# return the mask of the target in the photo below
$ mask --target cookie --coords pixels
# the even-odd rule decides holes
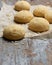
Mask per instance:
[[[30,10],[30,4],[26,1],[19,1],[15,3],[14,9],[18,11],[25,10]]]
[[[37,17],[36,17],[32,19],[28,25],[28,29],[35,32],[44,32],[49,30],[49,23],[46,19]]]
[[[47,10],[47,7],[43,5],[37,5],[34,10],[33,13],[34,16],[43,17],[44,17],[45,14]]]
[[[14,16],[14,21],[17,23],[24,23],[22,24],[30,22],[30,20],[34,17],[33,14],[29,11],[24,10],[19,12]]]
[[[3,37],[4,37],[9,40],[17,40],[21,39],[25,36],[25,32],[22,26],[15,24],[11,24],[13,25],[8,25],[5,29],[4,27],[3,33]]]
[[[52,10],[48,10],[45,15],[45,20],[46,18],[49,22],[50,23],[52,24]]]

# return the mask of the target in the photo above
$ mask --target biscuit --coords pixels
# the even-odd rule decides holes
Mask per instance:
[[[30,31],[39,32],[43,32],[49,30],[49,23],[46,19],[37,17],[36,17],[32,19],[28,25],[28,29],[32,30]]]
[[[30,10],[30,4],[26,1],[19,1],[15,3],[14,9],[18,11],[25,10]]]
[[[10,25],[9,25],[5,28],[4,29],[3,33],[3,37],[9,40],[17,40],[21,39],[25,36],[25,32],[22,26],[14,24]]]
[[[32,13],[29,11],[24,10],[19,12],[14,16],[14,21],[18,23],[26,23],[30,22],[30,20],[34,17]]]
[[[47,7],[43,5],[36,5],[38,6],[34,9],[33,14],[34,16],[43,17],[44,17],[45,14],[47,10]]]
[[[45,20],[46,18],[49,22],[50,23],[52,24],[52,10],[48,10],[45,15]]]

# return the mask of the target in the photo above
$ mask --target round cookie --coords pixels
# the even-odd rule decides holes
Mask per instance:
[[[49,23],[46,19],[42,18],[40,18],[36,17],[32,19],[28,25],[28,29],[32,30],[30,31],[39,32],[43,32],[49,30]]]
[[[30,22],[30,20],[34,17],[32,13],[29,11],[24,10],[19,12],[14,16],[14,21],[18,23],[26,23]]]
[[[49,22],[50,23],[52,24],[52,10],[48,10],[45,15],[45,17]]]
[[[4,29],[3,33],[3,37],[4,37],[9,40],[18,40],[23,38],[25,34],[25,32],[22,26],[14,24],[10,25],[9,25]]]
[[[34,16],[43,17],[44,17],[45,14],[47,10],[47,7],[43,5],[36,5],[38,6],[34,9],[33,14]]]
[[[26,1],[19,1],[15,3],[14,9],[18,11],[25,10],[30,10],[30,4]]]

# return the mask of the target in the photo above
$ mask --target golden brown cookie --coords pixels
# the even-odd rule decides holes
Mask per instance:
[[[49,23],[46,19],[37,17],[36,17],[32,19],[28,25],[28,28],[32,31],[39,32],[43,32],[49,30]]]
[[[45,15],[45,17],[49,22],[50,23],[52,24],[52,10],[48,10]]]
[[[9,40],[18,40],[23,38],[25,34],[25,32],[22,26],[14,24],[10,25],[9,25],[4,29],[3,34],[4,37]]]
[[[24,10],[19,12],[14,16],[14,21],[18,23],[26,23],[30,22],[30,20],[34,17],[32,13],[29,11]]]
[[[44,17],[45,14],[47,10],[47,7],[43,5],[37,5],[33,12],[33,15],[36,16],[40,17]]]
[[[25,10],[30,10],[30,4],[26,1],[19,1],[15,3],[14,9],[18,11]]]

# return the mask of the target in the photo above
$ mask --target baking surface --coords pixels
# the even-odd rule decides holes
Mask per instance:
[[[24,38],[23,40],[17,41],[10,41],[4,40],[4,39],[0,37],[0,65],[52,65],[52,30],[51,32],[44,34],[46,35],[36,36],[32,38]],[[3,23],[5,28],[5,25],[9,25],[8,24],[4,24],[4,22],[3,21],[2,25]],[[1,26],[1,22],[0,25]],[[1,32],[1,28],[0,30]],[[3,14],[3,13],[2,12],[2,14]],[[12,15],[12,14],[11,13],[11,15]],[[1,15],[0,14],[0,16],[1,16]],[[8,15],[7,14],[7,16],[8,16]],[[1,17],[1,19],[2,19],[2,18]],[[4,21],[4,18],[3,19]],[[10,22],[10,19],[9,20]],[[1,34],[1,33],[0,32],[0,34]]]

